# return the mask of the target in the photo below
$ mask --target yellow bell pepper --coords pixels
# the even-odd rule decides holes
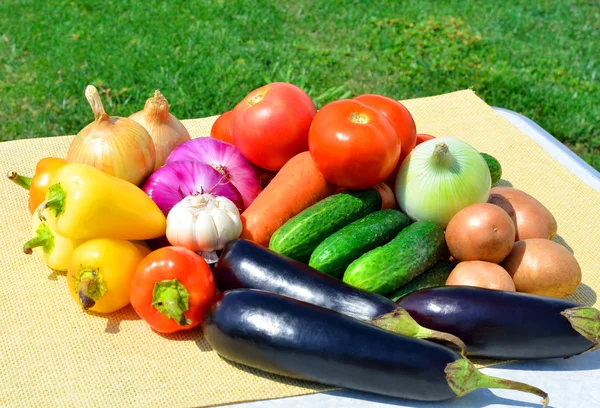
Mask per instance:
[[[84,241],[82,240],[72,240],[61,236],[55,232],[51,223],[51,218],[43,223],[35,212],[32,217],[32,229],[35,236],[24,244],[23,251],[27,254],[35,253],[40,259],[44,261],[49,268],[59,271],[67,271],[71,255],[76,247]],[[47,216],[48,210],[44,210]],[[40,203],[38,209],[42,208]]]
[[[41,220],[46,220],[44,209],[48,209],[55,231],[64,237],[75,240],[97,238],[110,238],[128,240],[145,240],[164,236],[166,231],[166,218],[160,209],[145,192],[130,182],[103,172],[89,165],[74,163],[61,167],[54,175],[45,201],[37,212]]]

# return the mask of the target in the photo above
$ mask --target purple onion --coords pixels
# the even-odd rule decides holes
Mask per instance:
[[[241,153],[236,147],[231,144],[215,139],[208,137],[201,137],[184,142],[176,147],[169,155],[164,163],[167,164],[183,161],[195,161],[208,164],[219,172],[237,188],[242,197],[245,207],[249,206],[259,193],[261,189],[259,178],[255,170],[250,163]]]
[[[237,206],[241,213],[244,209],[244,203],[241,195],[237,188],[220,173],[208,164],[190,161],[181,161],[162,166],[151,174],[143,185],[142,189],[157,205],[166,216],[174,205],[181,201],[186,196],[203,194],[205,193],[228,198]]]

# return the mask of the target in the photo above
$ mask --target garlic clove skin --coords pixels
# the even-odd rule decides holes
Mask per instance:
[[[167,217],[166,237],[173,246],[182,246],[196,252],[211,252],[223,248],[226,243],[240,236],[242,229],[242,225],[239,211],[232,201],[224,197],[215,197],[209,194],[189,196],[184,198],[171,209]]]

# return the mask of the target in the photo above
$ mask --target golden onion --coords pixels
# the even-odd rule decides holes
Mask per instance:
[[[84,92],[95,116],[95,120],[82,129],[72,141],[67,154],[67,163],[81,163],[90,165],[104,172],[126,180],[138,186],[147,178],[154,169],[155,159],[155,149],[153,141],[150,135],[142,125],[129,118],[109,116],[105,111],[97,90],[94,86],[89,85]]]

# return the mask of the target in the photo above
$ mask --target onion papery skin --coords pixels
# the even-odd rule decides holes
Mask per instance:
[[[415,147],[400,167],[396,180],[395,189],[397,200],[400,207],[413,221],[426,220],[433,221],[441,227],[445,228],[453,216],[467,206],[478,203],[485,203],[488,199],[491,186],[491,177],[488,166],[479,152],[468,144],[453,138],[438,138],[423,142]],[[436,146],[444,144],[448,147],[450,161],[445,166],[435,159]]]
[[[243,200],[237,188],[222,175],[208,164],[190,161],[180,161],[163,166],[151,174],[143,185],[142,189],[154,201],[164,214],[168,215],[171,208],[185,197],[192,195],[209,194],[216,196],[222,196],[232,201],[241,213],[244,208]]]
[[[71,143],[66,158],[68,163],[83,163],[94,167],[106,173],[121,178],[139,186],[153,170],[155,157],[154,144],[148,132],[139,124],[131,119],[120,117],[112,117],[97,120],[91,123],[81,130]]]
[[[168,164],[180,161],[196,161],[208,164],[225,176],[238,190],[242,197],[245,207],[248,207],[254,200],[261,190],[260,180],[256,171],[252,165],[242,154],[236,147],[231,144],[213,138],[205,137],[200,137],[183,143],[173,150],[164,164]]]
[[[144,109],[129,116],[129,118],[137,122],[143,126],[149,134],[154,142],[155,152],[155,158],[154,171],[162,166],[170,153],[179,145],[191,139],[189,132],[181,122],[173,115],[169,111],[169,104],[165,97],[157,90],[152,98],[147,99]]]

